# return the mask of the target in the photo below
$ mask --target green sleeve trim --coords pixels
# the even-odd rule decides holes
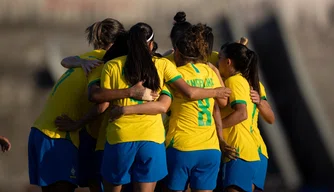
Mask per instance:
[[[163,90],[162,89],[161,94],[164,94],[168,96],[172,99],[173,99],[173,96],[167,91]]]
[[[262,100],[267,100],[267,97],[266,96],[262,96],[261,99]]]
[[[180,75],[178,75],[176,76],[167,82],[165,83],[170,84],[180,79],[181,78],[183,77]]]
[[[90,82],[89,81],[88,87],[89,87],[94,84],[95,84],[101,80],[99,79],[95,79],[97,80],[94,80]]]
[[[243,104],[247,105],[247,102],[243,100],[236,100],[232,102],[230,103],[232,104],[230,104],[232,108],[235,104]]]

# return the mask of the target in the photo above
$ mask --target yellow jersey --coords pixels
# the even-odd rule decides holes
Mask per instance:
[[[246,161],[256,161],[260,160],[258,150],[258,144],[254,135],[254,129],[253,125],[258,112],[257,109],[256,104],[253,103],[250,96],[250,86],[247,80],[239,73],[226,79],[225,82],[225,86],[231,89],[231,94],[229,98],[229,105],[221,109],[221,114],[223,119],[229,115],[234,111],[233,106],[236,104],[244,104],[247,106],[247,110],[248,118],[242,122],[238,124],[228,128],[223,128],[223,135],[226,142],[230,145],[236,149],[239,154],[239,158],[240,158]],[[228,158],[223,161],[228,161]]]
[[[258,121],[259,111],[257,107],[257,112],[255,114],[254,119],[254,123],[253,128],[254,132],[253,133],[256,139],[258,146],[258,152],[263,154],[265,157],[269,158],[268,155],[267,148],[265,143],[261,135],[260,131],[258,127]],[[261,100],[267,100],[267,98],[266,94],[265,89],[262,83],[260,81],[260,92]]]
[[[108,123],[107,128],[107,140],[109,144],[114,144],[126,142],[141,141],[150,141],[158,143],[163,143],[165,139],[164,129],[161,114],[153,115],[144,115],[137,114],[133,115],[125,115],[111,123]],[[112,60],[105,64],[101,77],[101,87],[107,89],[121,89],[128,88],[129,86],[125,79],[123,72],[123,68],[126,60],[126,56],[124,56],[116,59]],[[169,84],[181,78],[182,77],[173,64],[168,59],[154,57],[153,60],[159,76],[160,78],[160,87],[163,87],[165,83]],[[123,106],[135,105],[143,103],[145,101],[140,101],[130,98],[121,99],[112,101],[113,104]]]
[[[166,143],[167,147],[172,147],[182,151],[191,151],[213,149],[220,150],[218,136],[217,138],[216,128],[213,116],[214,98],[210,98],[194,101],[190,101],[179,94],[175,92],[171,108],[171,114],[168,132],[166,138]],[[220,82],[215,72],[206,64],[199,63],[195,64],[190,63],[177,68],[183,78],[190,86],[204,88],[212,88],[221,87]]]
[[[71,119],[76,120],[80,119],[88,110],[90,105],[87,98],[87,79],[82,69],[83,68],[73,68],[67,70],[60,78],[56,83],[52,89],[44,108],[42,112],[35,122],[34,121],[33,127],[37,128],[46,135],[51,138],[57,139],[60,138],[65,138],[71,140],[73,144],[77,147],[79,146],[79,138],[78,131],[72,132],[62,132],[57,130],[55,123],[55,118],[63,114],[68,115]],[[101,52],[102,58],[104,54],[102,50],[96,50],[89,52],[79,56],[84,59],[95,59]]]

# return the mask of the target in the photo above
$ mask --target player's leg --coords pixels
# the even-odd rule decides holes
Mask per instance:
[[[138,146],[138,151],[136,155],[134,163],[132,167],[132,180],[134,183],[134,191],[139,192],[153,192],[156,186],[156,182],[164,178],[167,174],[166,152],[165,148],[164,143],[159,144],[154,142],[144,141],[142,142],[135,142]]]
[[[96,181],[95,166],[94,167],[95,157],[96,139],[91,136],[88,132],[86,128],[83,128],[80,132],[79,134],[80,142],[78,154],[79,155],[78,166],[78,185],[81,187],[89,187],[91,192],[95,190],[94,189]]]
[[[198,150],[200,151],[195,151],[193,152],[195,157],[192,158],[197,159],[197,162],[195,166],[191,169],[190,180],[190,188],[191,188],[193,192],[212,192],[216,187],[218,174],[220,166],[221,154],[222,153],[218,150]]]
[[[90,187],[90,192],[104,192],[102,176],[101,175],[101,168],[103,157],[104,151],[102,150],[96,150],[94,156],[94,167],[95,165],[94,178],[95,178],[90,184],[89,189]]]
[[[122,189],[122,185],[127,184],[131,182],[131,169],[135,159],[137,151],[137,146],[136,142],[128,142],[110,145],[107,141],[104,150],[103,159],[101,169],[101,174],[103,178],[103,184],[105,192],[120,192]]]

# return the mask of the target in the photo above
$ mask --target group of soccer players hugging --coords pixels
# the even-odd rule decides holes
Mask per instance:
[[[214,38],[211,27],[203,24],[194,25],[188,22],[184,12],[178,12],[174,18],[174,23],[170,33],[172,49],[163,54],[156,53],[157,45],[154,41],[155,33],[149,24],[137,23],[127,31],[119,21],[109,18],[95,23],[86,29],[88,43],[94,46],[94,50],[79,56],[72,56],[62,59],[61,64],[68,69],[54,85],[42,112],[33,125],[29,136],[28,151],[30,184],[41,186],[43,192],[72,192],[78,187],[89,187],[91,192],[110,192],[131,191],[142,192],[165,191],[221,191],[234,192],[263,190],[266,175],[268,158],[267,149],[258,128],[258,117],[259,113],[270,125],[276,120],[267,100],[265,90],[259,79],[257,54],[247,47],[247,37],[235,42],[224,43],[218,52],[212,51]]]

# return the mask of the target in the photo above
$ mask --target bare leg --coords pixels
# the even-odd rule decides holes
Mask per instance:
[[[135,184],[134,182],[134,192],[154,192],[156,186],[156,182],[146,183],[140,183],[136,182]]]
[[[226,192],[243,192],[245,191],[240,188],[241,187],[234,186],[230,186],[226,188],[225,191]]]
[[[105,180],[103,182],[104,187],[104,191],[107,192],[121,192],[122,188],[122,185],[115,185],[110,183]]]

